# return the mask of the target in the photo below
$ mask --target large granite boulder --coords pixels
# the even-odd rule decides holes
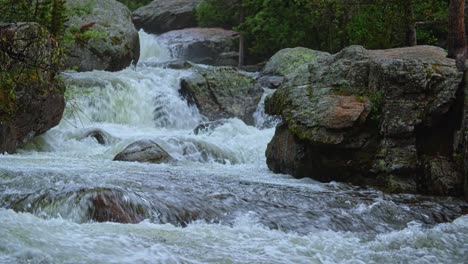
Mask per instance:
[[[115,156],[114,161],[126,161],[139,162],[160,164],[161,163],[167,163],[175,161],[169,153],[168,153],[160,146],[155,142],[151,140],[141,140],[133,143],[128,146],[121,152]]]
[[[308,71],[308,63],[320,57],[331,55],[328,53],[301,47],[296,48],[288,48],[281,50],[271,57],[265,65],[259,76],[259,82],[262,86],[273,89],[279,87],[285,80],[288,76],[295,75],[307,75]]]
[[[65,106],[64,97],[64,84],[56,78],[61,69],[61,52],[56,42],[46,29],[35,23],[16,23],[14,24],[0,24],[0,147],[0,153],[12,153],[16,151],[17,146],[37,135],[41,134],[60,123]]]
[[[131,12],[126,6],[115,0],[101,0],[97,1],[87,0],[67,0],[67,5],[69,9],[81,10],[73,13],[76,15],[69,17],[67,23],[68,31],[74,35],[75,41],[68,50],[68,58],[66,64],[67,67],[81,71],[102,70],[113,71],[118,71],[138,62],[140,52],[139,39],[138,33],[131,21]]]
[[[238,66],[238,42],[239,34],[236,32],[219,28],[186,28],[186,29],[170,31],[159,36],[158,39],[160,43],[169,47],[172,57],[179,59],[188,60],[196,63],[220,66]]]
[[[173,30],[174,30],[192,27],[196,27],[197,23],[195,14],[195,10],[197,6],[202,0],[156,0],[134,11],[132,17],[133,22],[138,29],[142,29],[146,32],[155,34],[159,34]]]
[[[461,195],[463,191],[463,160],[467,158],[454,143],[461,141],[464,92],[463,74],[457,71],[454,60],[447,59],[442,49],[426,46],[396,49],[369,51],[359,46],[351,46],[334,55],[324,55],[313,57],[305,65],[294,68],[308,69],[305,73],[289,75],[286,82],[266,101],[266,113],[282,116],[283,122],[266,151],[268,167],[273,171],[289,173],[297,177],[310,177],[323,181],[336,180],[375,186],[390,192],[415,192],[438,195]]]
[[[247,124],[252,125],[254,124],[253,114],[257,107],[263,93],[263,89],[255,83],[255,79],[236,70],[230,67],[202,67],[194,65],[192,74],[188,77],[182,78],[180,94],[186,98],[189,104],[196,105],[201,113],[211,120],[236,117],[242,120]]]

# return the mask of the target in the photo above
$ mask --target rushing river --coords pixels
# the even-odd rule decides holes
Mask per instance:
[[[248,126],[238,119],[227,120],[223,125],[197,133],[192,132],[204,119],[195,108],[189,106],[178,94],[180,78],[189,74],[190,70],[174,70],[148,66],[170,59],[169,52],[158,44],[155,37],[140,33],[142,48],[141,64],[116,73],[100,71],[64,74],[75,85],[67,93],[68,105],[61,124],[23,147],[18,154],[0,156],[0,263],[468,263],[468,222],[467,203],[453,198],[433,198],[411,195],[388,195],[372,189],[360,188],[338,183],[319,183],[309,179],[298,180],[286,175],[273,174],[267,169],[264,151],[274,132],[272,119],[263,113],[261,103],[255,116],[256,126]],[[153,139],[179,161],[171,164],[148,164],[112,161],[113,157],[131,143],[140,139]],[[113,222],[99,222],[93,208],[96,204],[96,195],[105,201],[115,199],[123,206],[137,215],[138,224],[124,224]],[[85,135],[97,130],[105,134],[105,144]]]

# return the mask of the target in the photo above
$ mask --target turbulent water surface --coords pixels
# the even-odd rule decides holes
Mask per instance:
[[[64,74],[74,86],[67,91],[68,103],[64,118],[60,125],[24,146],[18,154],[0,156],[0,263],[387,263],[468,263],[468,217],[465,202],[451,198],[432,198],[410,195],[387,195],[375,190],[334,183],[319,183],[309,179],[298,180],[286,175],[271,174],[265,164],[265,148],[274,133],[274,120],[263,113],[261,103],[255,116],[256,126],[248,126],[238,119],[227,120],[222,126],[196,133],[192,129],[206,120],[178,94],[180,77],[190,74],[190,70],[173,70],[141,65],[115,73],[100,71]],[[163,146],[178,162],[162,165],[112,161],[113,157],[131,143],[140,139],[151,139]],[[157,44],[157,39],[141,32],[142,62],[159,62],[171,59],[168,50]],[[94,131],[103,132],[105,144],[99,144],[97,138],[85,136]],[[130,212],[130,216],[123,217],[111,216],[115,212]],[[116,222],[133,222],[138,224],[124,224]]]

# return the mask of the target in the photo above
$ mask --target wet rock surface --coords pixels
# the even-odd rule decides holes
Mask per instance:
[[[151,163],[166,163],[175,161],[164,149],[155,142],[151,140],[140,140],[129,145],[121,152],[115,156],[114,161],[133,161]]]
[[[298,177],[310,177],[324,181],[337,180],[375,186],[390,192],[417,192],[436,195],[460,195],[464,180],[458,175],[464,166],[459,163],[467,158],[453,144],[460,139],[463,108],[463,74],[457,71],[454,61],[446,58],[442,50],[434,47],[424,46],[388,50],[368,51],[358,46],[351,46],[334,55],[323,55],[312,58],[301,69],[307,69],[306,74],[290,74],[286,81],[266,102],[267,113],[281,116],[284,123],[277,131],[266,152],[268,166],[275,172],[286,172]]]
[[[204,134],[208,134],[212,133],[215,129],[225,124],[227,120],[223,119],[219,119],[221,120],[217,120],[209,122],[205,122],[197,126],[193,131],[193,132],[195,135]]]
[[[98,144],[103,145],[107,145],[114,141],[115,139],[105,131],[98,128],[90,128],[92,129],[88,129],[80,136],[79,140],[83,140],[87,138],[92,138],[96,140]]]
[[[252,77],[241,73],[234,68],[226,67],[203,67],[197,66],[192,68],[193,72],[191,76],[182,79],[180,92],[182,96],[186,98],[189,104],[193,104],[197,106],[200,112],[211,120],[236,117],[251,125],[254,123],[253,114],[256,110],[258,103],[260,102],[263,90]]]

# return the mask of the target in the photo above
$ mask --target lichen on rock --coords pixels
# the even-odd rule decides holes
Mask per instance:
[[[462,177],[455,177],[464,165],[456,165],[455,154],[467,158],[454,147],[455,137],[462,127],[463,91],[462,73],[458,72],[454,61],[446,58],[442,50],[431,46],[369,51],[359,46],[351,46],[334,55],[323,55],[318,59],[314,58],[299,68],[308,68],[307,78],[289,78],[265,103],[267,113],[281,116],[284,123],[278,130],[266,152],[268,166],[275,172],[286,172],[298,177],[311,177],[321,180],[339,180],[375,186],[388,191],[403,192],[416,192],[439,195],[459,195],[463,185]],[[444,190],[434,187],[442,182],[447,182],[451,179]],[[279,153],[290,153],[287,157]],[[294,137],[292,141],[284,139]]]
[[[54,39],[45,28],[36,23],[14,23],[12,24],[0,24],[0,133],[0,153],[8,152],[13,154],[18,146],[35,136],[45,132],[60,122],[64,109],[64,83],[57,77],[62,65],[62,50]]]

